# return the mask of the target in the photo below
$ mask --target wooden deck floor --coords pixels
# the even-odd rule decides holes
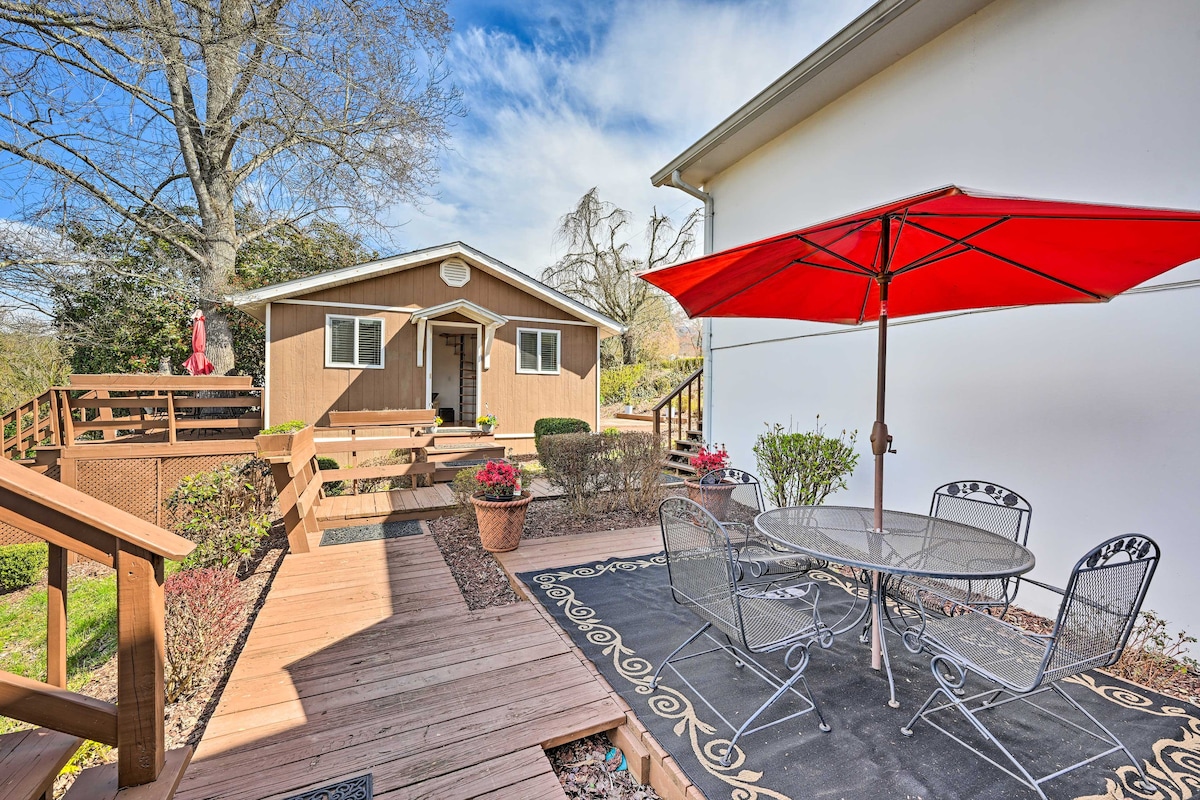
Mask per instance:
[[[539,608],[527,603],[480,611],[468,610],[432,539],[422,536],[326,547],[285,558],[178,793],[181,800],[282,798],[341,779],[372,772],[376,798],[560,798],[564,796],[542,749],[625,723],[625,709],[609,695],[611,690],[582,662]]]
[[[433,519],[449,512],[454,508],[455,500],[449,484],[437,484],[433,486],[354,495],[345,495],[323,498],[318,506],[317,514],[322,528],[379,522],[388,519],[394,520],[413,519]],[[545,479],[536,478],[529,488],[535,499],[548,499],[562,496],[562,491],[552,486]]]

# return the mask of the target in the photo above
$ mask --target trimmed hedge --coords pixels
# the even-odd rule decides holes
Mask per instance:
[[[540,443],[542,436],[569,433],[591,433],[591,427],[586,421],[573,418],[555,418],[541,418],[536,421],[533,428],[535,443],[535,447],[541,455]]]
[[[336,459],[326,456],[317,456],[318,468],[322,471],[328,471],[337,470],[341,468],[339,463]],[[324,491],[327,496],[338,496],[344,493],[346,486],[346,481],[324,483]]]
[[[48,549],[44,543],[29,543],[0,547],[0,591],[12,591],[30,586],[37,582],[48,563]]]

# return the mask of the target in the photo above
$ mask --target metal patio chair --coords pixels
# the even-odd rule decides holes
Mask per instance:
[[[1161,554],[1155,542],[1145,536],[1130,534],[1110,539],[1087,553],[1075,566],[1065,590],[1025,578],[1027,582],[1063,597],[1051,634],[1032,634],[977,609],[955,616],[930,615],[920,605],[921,624],[905,631],[904,642],[910,651],[932,653],[931,669],[938,686],[901,732],[911,737],[915,723],[921,719],[1045,798],[1041,784],[1120,750],[1135,766],[1150,792],[1156,791],[1130,749],[1059,686],[1062,680],[1083,672],[1112,665],[1121,657]],[[982,713],[1019,700],[1104,744],[1108,749],[1036,779],[982,721]],[[1009,766],[997,761],[942,726],[933,717],[942,711],[959,710],[984,739],[1002,753]],[[1052,691],[1088,719],[1095,729],[1089,729],[1035,702],[1033,698]],[[973,673],[993,685],[969,697],[963,696],[967,673]]]
[[[994,482],[967,480],[959,480],[937,487],[932,494],[929,516],[981,528],[1005,537],[1023,545],[1027,544],[1032,511],[1030,503],[1021,495]],[[984,579],[980,580],[922,579],[908,577],[895,583],[890,590],[893,595],[913,605],[924,603],[956,613],[966,608],[1001,609],[1001,617],[1016,596],[1020,578]]]
[[[754,474],[737,468],[724,468],[710,471],[699,479],[702,504],[729,533],[739,566],[738,578],[743,581],[774,582],[796,578],[816,567],[826,566],[816,560],[783,548],[762,534],[754,525],[755,518],[765,510],[760,481]]]
[[[833,633],[821,624],[817,609],[818,587],[813,581],[765,590],[761,587],[738,584],[736,554],[725,529],[705,508],[689,499],[673,497],[661,502],[659,513],[673,599],[705,622],[666,658],[651,677],[650,688],[657,688],[661,672],[668,666],[711,711],[734,732],[721,763],[727,767],[739,738],[814,711],[820,720],[820,731],[830,730],[804,676],[811,644],[827,649],[833,642]],[[776,691],[739,726],[733,724],[674,666],[679,662],[719,651],[732,655],[738,668],[747,667]],[[797,698],[803,710],[752,728],[752,724],[770,706],[788,691]],[[784,681],[759,663],[752,654],[784,651],[783,663],[792,674]],[[685,655],[680,653],[703,636],[715,646]],[[719,639],[710,633],[711,628],[723,638]]]

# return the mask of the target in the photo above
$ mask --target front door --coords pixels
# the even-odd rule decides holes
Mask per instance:
[[[474,427],[481,401],[480,388],[480,325],[464,323],[438,323],[430,321],[430,334],[427,338],[428,356],[428,395],[429,405],[443,418],[442,427]]]

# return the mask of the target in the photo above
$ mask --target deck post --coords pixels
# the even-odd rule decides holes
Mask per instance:
[[[47,631],[47,683],[62,688],[67,688],[67,568],[68,560],[67,551],[59,545],[48,543],[49,553],[48,566]]]
[[[125,542],[119,542],[116,560],[118,599],[118,785],[124,787],[144,784],[156,780],[163,767],[165,752],[164,714],[165,705],[164,577],[164,557]]]

